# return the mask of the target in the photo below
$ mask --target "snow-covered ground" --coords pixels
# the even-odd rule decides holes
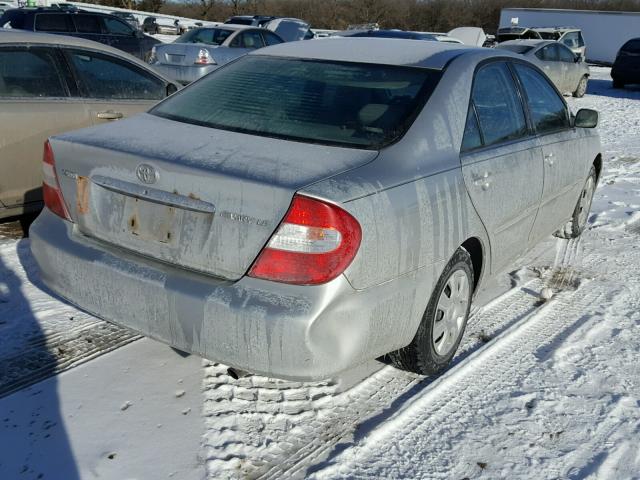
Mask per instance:
[[[593,204],[590,226],[580,239],[568,241],[549,238],[499,279],[478,301],[453,368],[435,381],[377,364],[372,375],[305,384],[253,376],[232,380],[224,366],[180,353],[94,318],[52,297],[39,281],[27,240],[0,239],[0,397],[0,453],[0,479],[39,478],[83,479],[236,478],[424,478],[625,479],[640,478],[640,214],[640,90],[612,90],[607,68],[594,68],[587,97],[568,100],[574,109],[588,107],[599,109],[606,166]],[[539,297],[543,288],[551,288],[555,295],[547,302]],[[14,391],[47,375],[51,378]]]

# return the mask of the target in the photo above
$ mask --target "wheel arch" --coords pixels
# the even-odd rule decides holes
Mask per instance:
[[[596,180],[599,181],[601,177],[602,167],[602,155],[600,152],[596,157],[593,162],[593,164],[596,170]]]
[[[477,291],[484,272],[485,255],[482,241],[477,237],[470,237],[461,244],[460,247],[464,248],[470,255],[473,267],[474,283],[474,292]]]

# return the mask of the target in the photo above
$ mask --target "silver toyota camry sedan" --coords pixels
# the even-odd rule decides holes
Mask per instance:
[[[588,79],[590,75],[589,67],[582,57],[575,54],[566,46],[562,43],[557,41],[533,40],[514,40],[501,43],[495,48],[507,50],[523,55],[529,61],[535,64],[547,74],[559,91],[565,93],[570,93],[575,97],[583,97],[587,90]]]
[[[335,39],[323,41],[287,43],[255,51],[201,79],[144,114],[110,124],[52,137],[45,145],[43,162],[46,208],[31,228],[32,250],[48,287],[83,309],[181,349],[251,372],[289,379],[322,379],[386,353],[401,368],[432,375],[446,368],[461,340],[474,296],[488,278],[506,269],[517,256],[551,234],[573,238],[583,231],[602,165],[596,111],[582,109],[574,117],[560,94],[537,67],[510,52],[411,40]]]

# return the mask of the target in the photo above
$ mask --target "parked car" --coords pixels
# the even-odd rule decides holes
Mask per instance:
[[[180,28],[177,20],[174,20],[165,18],[149,16],[145,18],[142,25],[142,29],[145,33],[158,34],[163,34],[178,35],[180,32]]]
[[[563,44],[555,41],[527,40],[514,40],[498,44],[496,49],[508,50],[521,55],[541,68],[552,81],[561,93],[571,92],[574,97],[583,97],[586,92],[590,71],[588,65]]]
[[[640,38],[635,38],[626,42],[619,50],[611,70],[611,76],[613,80],[613,84],[614,88],[623,88],[627,84],[640,84]]]
[[[404,40],[342,38],[311,42],[290,42],[252,52],[203,78],[142,115],[113,124],[54,136],[45,147],[47,207],[31,227],[31,248],[47,286],[83,309],[189,352],[250,372],[291,379],[321,379],[387,353],[398,366],[424,374],[440,373],[451,360],[463,335],[473,296],[486,281],[509,266],[514,259],[551,234],[575,238],[585,229],[592,196],[602,167],[600,141],[595,129],[598,112],[581,108],[573,118],[563,98],[537,66],[508,51]]]
[[[140,23],[136,17],[132,13],[121,11],[114,11],[109,14],[117,17],[126,22],[133,28],[136,30],[140,30]]]
[[[263,27],[272,20],[278,18],[274,16],[256,15],[236,15],[238,16],[233,16],[227,19],[223,24],[229,24],[250,26],[254,26]]]
[[[183,84],[187,84],[196,80],[225,64],[256,49],[285,42],[280,36],[265,28],[228,24],[210,28],[200,28],[189,31],[180,37],[174,42],[161,45],[154,48],[150,61],[154,68],[168,77]]]
[[[177,85],[155,72],[145,63],[119,50],[83,39],[54,35],[32,33],[15,30],[0,30],[0,133],[0,218],[36,211],[42,208],[42,145],[48,136],[77,128],[105,123],[146,110],[159,100],[176,90]]]
[[[586,58],[586,46],[580,29],[572,27],[523,27],[513,26],[509,27],[499,28],[497,34],[497,41],[500,42],[515,40],[537,39],[542,40],[554,40],[559,42],[571,49],[574,54],[578,56],[584,61]]]
[[[338,32],[334,36],[347,37],[369,37],[376,38],[399,39],[423,40],[432,41],[439,41],[437,37],[442,35],[436,34],[395,30],[378,30],[372,29],[370,30],[349,30]]]
[[[6,11],[0,18],[0,28],[5,27],[16,29],[63,35],[82,38],[102,43],[126,52],[142,59],[147,59],[153,46],[160,42],[131,27],[128,23],[112,15],[100,13],[83,11],[65,11],[55,8],[20,8]]]

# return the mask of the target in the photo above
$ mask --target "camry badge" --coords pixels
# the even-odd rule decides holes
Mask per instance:
[[[158,178],[158,174],[154,167],[148,164],[142,164],[137,167],[136,171],[136,175],[139,180],[143,183],[148,184],[155,184]]]

